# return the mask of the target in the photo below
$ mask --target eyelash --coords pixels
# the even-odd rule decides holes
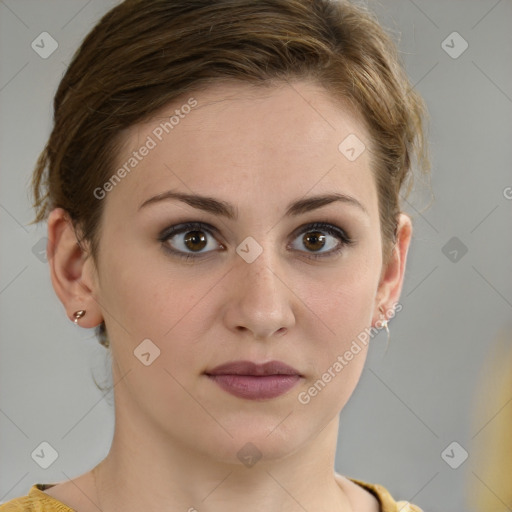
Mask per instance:
[[[201,222],[187,222],[164,229],[157,239],[162,243],[165,250],[173,255],[185,260],[202,258],[212,251],[204,253],[186,253],[171,248],[164,243],[174,236],[178,234],[186,233],[190,231],[202,231],[214,236],[218,231],[211,225]],[[299,228],[298,235],[314,231],[322,231],[337,238],[340,242],[339,247],[323,253],[309,253],[308,257],[314,259],[318,259],[335,256],[341,252],[344,248],[354,244],[355,241],[348,236],[345,231],[332,224],[324,222],[314,222],[303,226]]]

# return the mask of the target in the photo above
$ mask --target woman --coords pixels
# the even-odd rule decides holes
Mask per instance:
[[[400,211],[399,195],[411,180],[412,164],[427,172],[428,160],[422,125],[425,109],[402,69],[393,42],[369,13],[348,3],[323,0],[216,0],[127,0],[110,11],[87,36],[55,93],[55,126],[33,176],[37,221],[48,221],[48,256],[53,286],[71,321],[84,328],[98,327],[99,339],[111,353],[115,403],[115,432],[109,455],[88,473],[66,482],[34,485],[27,496],[10,501],[1,510],[88,511],[182,510],[353,511],[419,511],[418,507],[394,500],[385,488],[338,475],[333,471],[339,415],[359,380],[372,334],[385,327],[398,306],[412,230],[410,218]]]

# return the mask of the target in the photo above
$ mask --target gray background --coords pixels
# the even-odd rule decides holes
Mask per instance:
[[[401,301],[404,309],[390,322],[391,344],[385,356],[386,333],[374,337],[367,365],[355,394],[342,413],[336,470],[348,476],[385,485],[395,497],[409,500],[430,511],[457,512],[470,509],[465,498],[468,487],[481,487],[483,492],[492,492],[492,482],[483,481],[471,450],[482,429],[502,413],[472,421],[474,400],[480,369],[499,331],[510,329],[512,298],[510,263],[512,252],[510,192],[512,160],[512,1],[476,0],[385,0],[371,4],[384,24],[395,33],[412,83],[425,96],[430,112],[433,205],[424,209],[430,197],[428,189],[420,184],[404,208],[413,218],[415,229]],[[107,454],[113,430],[111,394],[103,396],[92,381],[108,378],[105,350],[93,338],[93,331],[77,328],[67,319],[51,285],[47,265],[38,254],[46,226],[27,226],[33,217],[26,190],[35,161],[50,132],[53,94],[74,50],[98,18],[117,2],[93,0],[69,1],[1,0],[0,5],[0,152],[1,156],[0,221],[2,236],[0,278],[0,502],[25,494],[33,483],[62,481],[86,472]],[[46,470],[39,467],[30,455],[42,441],[47,441],[58,451],[58,459]],[[58,41],[58,49],[47,59],[40,58],[30,43],[46,30]],[[453,58],[441,47],[444,40],[456,30],[470,46],[461,56]],[[455,470],[440,455],[453,440],[461,445],[450,452],[453,465],[466,449],[470,457]],[[461,49],[462,40],[447,38],[452,53]]]

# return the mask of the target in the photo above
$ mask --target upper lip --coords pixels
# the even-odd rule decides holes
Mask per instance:
[[[300,375],[299,371],[292,367],[280,361],[271,361],[264,363],[257,363],[250,361],[235,361],[231,362],[225,363],[204,372],[208,375],[243,375],[256,376],[279,375]]]

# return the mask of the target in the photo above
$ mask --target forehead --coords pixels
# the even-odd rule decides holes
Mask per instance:
[[[125,168],[125,176],[108,195],[109,203],[131,210],[149,197],[171,189],[218,197],[237,205],[238,209],[265,204],[277,207],[304,195],[337,191],[355,196],[373,215],[376,201],[376,188],[370,166],[370,139],[361,118],[344,103],[335,100],[322,88],[310,82],[297,82],[263,87],[236,83],[218,84],[182,97],[160,111],[148,121],[134,126],[127,131],[122,149],[118,156],[116,169]]]

